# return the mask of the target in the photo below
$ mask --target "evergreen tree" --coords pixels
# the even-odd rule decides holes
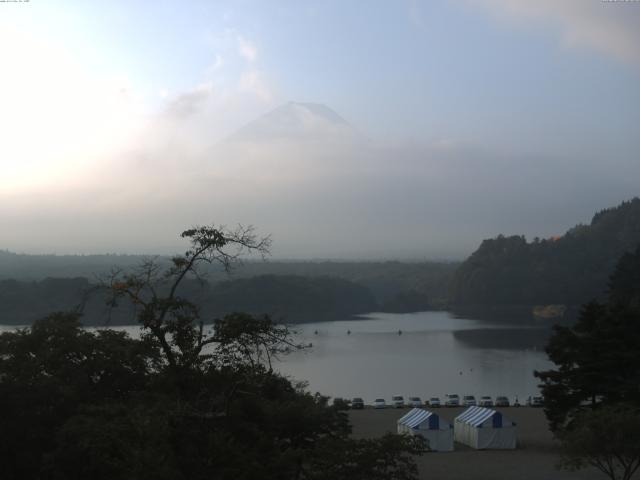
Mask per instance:
[[[583,307],[577,323],[570,327],[556,327],[546,350],[551,360],[557,365],[557,369],[534,373],[542,382],[542,391],[545,397],[545,408],[552,430],[559,431],[570,426],[573,419],[582,409],[600,404],[627,402],[640,405],[640,317],[640,311],[637,307],[636,300],[640,294],[640,285],[638,281],[640,258],[640,248],[633,254],[624,255],[620,260],[611,278],[608,304],[592,302]]]

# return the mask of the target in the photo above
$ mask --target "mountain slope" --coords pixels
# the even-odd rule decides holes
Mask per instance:
[[[527,242],[523,236],[503,236],[483,241],[480,246],[457,270],[451,284],[451,303],[458,305],[524,305],[557,304],[579,305],[592,299],[602,297],[606,292],[608,278],[620,257],[627,252],[633,251],[640,243],[640,199],[635,198],[614,208],[606,209],[595,214],[590,225],[578,225],[561,237]]]
[[[223,143],[255,143],[282,140],[325,140],[329,139],[350,140],[363,140],[362,135],[335,111],[323,104],[311,103],[290,102],[276,108],[246,125],[228,137]]]

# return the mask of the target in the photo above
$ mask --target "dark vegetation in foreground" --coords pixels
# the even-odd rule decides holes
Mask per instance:
[[[596,467],[613,480],[629,480],[640,465],[640,245],[634,252],[623,255],[610,279],[607,302],[601,303],[593,301],[583,306],[577,323],[571,326],[556,326],[546,350],[556,369],[535,373],[542,382],[541,388],[545,401],[545,411],[552,430],[561,441],[564,448],[563,467],[577,469],[590,465]]]
[[[178,294],[180,285],[206,263],[216,262],[228,269],[235,256],[247,250],[265,252],[269,241],[257,238],[247,229],[230,232],[202,226],[182,233],[192,246],[184,256],[175,257],[168,269],[149,261],[132,271],[115,273],[102,285],[110,294],[112,307],[125,298],[136,307],[136,317],[144,332],[139,340],[129,338],[126,333],[107,330],[91,333],[81,327],[77,313],[53,313],[26,329],[0,334],[0,462],[3,479],[212,479],[387,479],[410,480],[418,477],[414,457],[427,449],[420,437],[386,436],[378,439],[358,440],[350,438],[350,428],[345,413],[327,405],[327,398],[312,394],[271,370],[271,359],[297,348],[285,327],[274,325],[269,318],[237,313],[216,321],[211,332],[204,327],[198,307]]]

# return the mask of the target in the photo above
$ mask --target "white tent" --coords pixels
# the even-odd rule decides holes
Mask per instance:
[[[420,435],[427,439],[430,449],[434,451],[453,451],[453,430],[450,423],[442,419],[436,414],[430,411],[414,408],[397,421],[397,430],[399,434]]]
[[[516,424],[506,418],[498,411],[486,408],[473,406],[469,408],[454,419],[454,437],[455,441],[468,445],[473,448],[478,449],[516,449]]]

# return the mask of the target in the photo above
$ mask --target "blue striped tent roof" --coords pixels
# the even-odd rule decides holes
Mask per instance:
[[[429,418],[434,415],[437,417],[433,412],[417,408],[414,408],[406,414],[397,421],[398,424],[402,424],[407,426],[410,428],[416,428],[425,421],[429,421]]]
[[[456,421],[467,423],[475,427],[477,427],[484,423],[486,420],[492,417],[497,414],[501,416],[497,411],[490,409],[476,406],[472,406],[455,418]],[[499,424],[502,424],[501,420]]]

